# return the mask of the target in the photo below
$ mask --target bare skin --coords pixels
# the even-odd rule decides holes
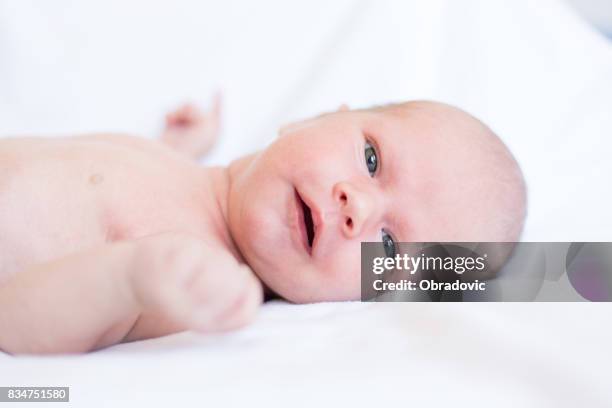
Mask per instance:
[[[264,150],[236,160],[227,167],[202,168],[193,161],[210,148],[219,128],[219,100],[208,113],[187,105],[168,115],[161,142],[120,135],[88,135],[54,140],[35,138],[0,139],[0,350],[13,353],[85,352],[125,341],[149,338],[189,329],[212,333],[240,327],[251,321],[262,301],[263,288],[294,303],[353,300],[360,298],[360,242],[516,241],[525,215],[525,186],[517,163],[498,137],[478,120],[459,109],[439,103],[421,101],[353,111],[344,106],[337,111],[285,126],[279,133],[280,137]]]
[[[193,161],[208,150],[217,136],[218,107],[205,114],[190,106],[185,106],[168,115],[162,143],[123,135],[90,135],[73,138],[47,140],[36,138],[0,139],[0,224],[4,233],[0,236],[0,327],[12,329],[0,331],[0,349],[12,353],[48,353],[89,351],[120,342],[154,337],[189,329],[207,332],[223,331],[244,325],[252,319],[262,298],[262,286],[242,260],[229,234],[226,221],[227,171],[221,168],[202,168]]]

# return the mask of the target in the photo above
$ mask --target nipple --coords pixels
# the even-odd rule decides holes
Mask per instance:
[[[103,175],[97,173],[92,175],[91,175],[89,179],[90,184],[95,185],[93,186],[98,185],[103,182],[104,178]]]

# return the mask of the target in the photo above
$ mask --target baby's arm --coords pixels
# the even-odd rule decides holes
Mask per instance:
[[[78,136],[78,140],[87,140],[99,142],[109,142],[145,151],[164,149],[169,148],[174,151],[195,160],[202,158],[212,148],[218,137],[220,125],[220,96],[216,95],[210,111],[203,111],[191,104],[187,104],[166,115],[165,127],[159,140],[153,140],[122,134],[93,134]]]
[[[119,243],[93,249],[21,271],[0,287],[0,350],[13,353],[32,353],[75,352],[95,349],[121,340],[121,333],[126,331],[137,318],[139,311],[128,282],[124,277],[129,269],[133,247],[128,243]]]
[[[261,287],[248,268],[240,265],[229,254],[219,253],[199,240],[178,234],[163,234],[143,239],[105,245],[22,271],[0,287],[0,350],[12,353],[49,353],[90,351],[123,341],[152,337],[188,329],[211,331],[224,330],[249,323],[261,301]]]

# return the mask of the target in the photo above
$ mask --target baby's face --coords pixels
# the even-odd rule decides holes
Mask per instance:
[[[245,259],[265,284],[282,297],[295,302],[360,299],[360,242],[379,242],[390,250],[395,242],[500,240],[490,222],[496,211],[495,182],[487,155],[492,154],[484,136],[475,133],[484,131],[476,121],[462,112],[426,102],[411,109],[383,109],[335,112],[283,128],[278,140],[259,154],[236,174],[229,200],[229,221],[232,234]]]

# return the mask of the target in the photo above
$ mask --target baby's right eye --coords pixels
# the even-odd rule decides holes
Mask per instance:
[[[381,230],[382,236],[382,242],[386,257],[393,258],[394,258],[397,252],[396,248],[396,244],[391,235],[384,229]]]
[[[375,175],[378,165],[378,160],[377,153],[374,147],[368,142],[366,141],[364,151],[365,159],[369,174],[373,177]]]

